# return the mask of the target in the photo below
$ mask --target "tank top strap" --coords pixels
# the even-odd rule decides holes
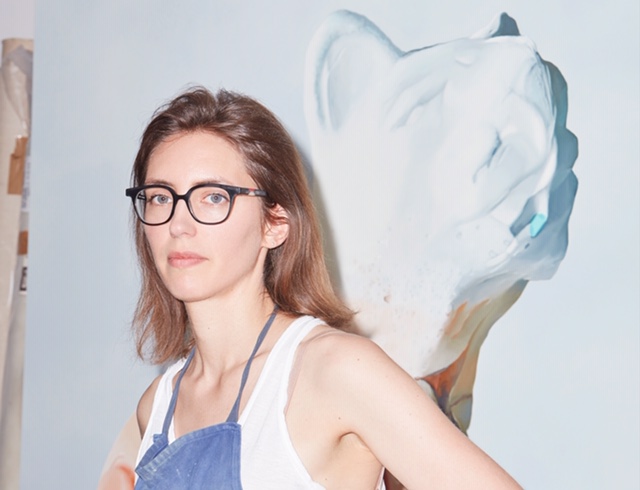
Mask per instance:
[[[310,316],[300,316],[293,321],[284,331],[271,350],[249,399],[238,419],[238,423],[243,426],[249,421],[262,420],[262,409],[258,407],[258,413],[254,413],[256,406],[264,408],[265,403],[276,403],[278,407],[278,412],[282,412],[286,405],[288,388],[290,384],[292,367],[297,356],[302,342],[313,329],[320,325],[326,324],[324,321]]]
[[[253,359],[264,340],[276,316],[278,308],[276,304],[273,311],[265,324],[257,339],[256,343],[243,371],[240,388],[236,399],[226,422],[232,422],[237,423],[238,421],[240,403],[243,391],[247,381]]]

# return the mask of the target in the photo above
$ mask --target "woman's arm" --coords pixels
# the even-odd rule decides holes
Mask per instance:
[[[339,416],[347,428],[361,439],[384,466],[406,487],[410,490],[428,488],[451,489],[517,489],[521,488],[502,468],[455,427],[412,378],[388,357],[379,347],[369,340],[349,335],[332,336],[331,348],[321,349],[323,359],[321,369],[324,389],[339,409]]]
[[[132,414],[119,434],[106,459],[98,486],[98,490],[132,490],[134,487],[134,468],[138,450],[141,440],[136,415]]]
[[[161,376],[158,376],[143,394],[138,404],[136,412],[127,421],[113,445],[106,459],[97,490],[133,490],[135,478],[134,470],[139,448],[150,417],[153,401]]]

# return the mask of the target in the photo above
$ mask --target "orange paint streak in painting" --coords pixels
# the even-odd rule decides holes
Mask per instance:
[[[468,346],[455,361],[446,368],[437,372],[421,378],[429,384],[434,391],[439,402],[446,399],[451,391],[461,371],[467,355]]]

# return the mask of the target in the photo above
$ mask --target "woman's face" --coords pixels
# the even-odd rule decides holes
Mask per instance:
[[[178,201],[173,216],[169,222],[158,226],[143,226],[158,271],[164,283],[173,296],[187,303],[254,292],[263,288],[263,265],[267,250],[278,245],[274,240],[273,227],[264,224],[261,197],[236,196],[230,216],[225,222],[215,225],[205,225],[195,221],[183,200]],[[223,138],[207,132],[194,132],[174,136],[164,141],[156,147],[149,160],[145,184],[164,184],[170,186],[179,194],[184,194],[193,186],[203,183],[218,183],[253,188],[257,186],[245,169],[242,156]]]

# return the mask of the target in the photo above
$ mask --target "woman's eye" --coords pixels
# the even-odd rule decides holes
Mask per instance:
[[[170,203],[171,201],[171,196],[166,194],[156,194],[151,196],[148,198],[149,202],[154,205],[166,205]]]
[[[208,204],[221,204],[225,203],[228,199],[226,195],[216,192],[215,192],[208,194],[205,198],[205,202]]]

